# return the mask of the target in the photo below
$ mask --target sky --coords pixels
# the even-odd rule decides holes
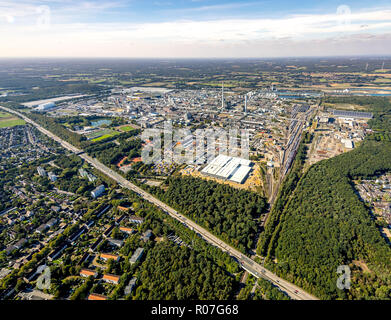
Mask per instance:
[[[78,0],[0,0],[0,57],[95,57],[148,58],[243,58],[278,57],[391,55],[391,0],[362,1],[358,0],[353,1],[315,0],[309,1],[275,0],[269,1],[237,0]]]

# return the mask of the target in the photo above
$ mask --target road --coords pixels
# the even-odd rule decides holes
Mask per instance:
[[[98,170],[99,170],[123,187],[133,191],[146,200],[152,203],[163,210],[167,214],[179,221],[184,225],[199,234],[204,240],[226,252],[239,261],[242,268],[253,274],[257,278],[261,277],[268,280],[285,292],[293,299],[298,300],[316,300],[318,299],[291,283],[279,277],[259,264],[247,257],[237,250],[224,242],[199,225],[179,213],[175,210],[135,185],[131,183],[119,174],[98,161],[98,160],[91,157],[86,154],[81,150],[77,148],[53,134],[22,114],[13,110],[0,106],[0,108],[10,113],[15,114],[34,126],[43,133],[61,144],[65,148],[75,153]]]

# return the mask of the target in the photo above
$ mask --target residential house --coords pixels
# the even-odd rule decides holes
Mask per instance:
[[[117,284],[119,283],[120,277],[120,276],[109,274],[107,274],[103,276],[102,280],[108,283]]]

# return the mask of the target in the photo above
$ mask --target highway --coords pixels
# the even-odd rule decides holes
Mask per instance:
[[[1,109],[14,114],[36,127],[40,131],[61,144],[65,148],[78,155],[87,162],[100,171],[115,181],[123,187],[133,191],[146,200],[152,203],[163,210],[167,214],[179,221],[184,225],[199,234],[204,240],[226,252],[239,261],[242,268],[246,270],[258,278],[262,277],[268,280],[285,292],[293,299],[298,300],[316,300],[318,299],[291,283],[279,277],[259,264],[247,257],[237,250],[224,242],[191,220],[182,215],[175,210],[127,180],[119,174],[106,166],[97,160],[89,156],[79,149],[58,137],[49,131],[43,128],[38,124],[17,111],[0,106]]]

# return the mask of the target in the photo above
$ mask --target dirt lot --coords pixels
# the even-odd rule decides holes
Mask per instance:
[[[260,173],[260,169],[258,164],[255,164],[254,167],[245,183],[243,184],[236,183],[231,181],[228,181],[207,176],[204,175],[198,171],[194,169],[185,169],[181,170],[181,174],[184,175],[191,175],[191,176],[208,180],[214,181],[221,184],[227,184],[234,188],[239,189],[249,190],[256,191],[258,187],[262,187],[262,182]]]
[[[311,165],[322,160],[331,158],[343,153],[345,148],[342,144],[340,140],[327,135],[327,133],[323,133],[321,134],[317,134],[314,140],[313,144],[310,149],[310,155],[309,162]]]

